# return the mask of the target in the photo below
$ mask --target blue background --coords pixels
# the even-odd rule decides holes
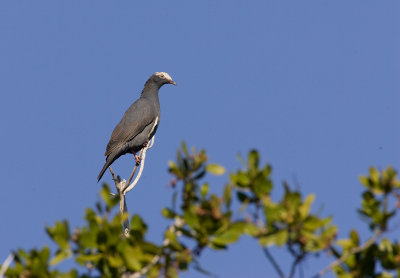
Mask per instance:
[[[280,197],[282,181],[286,180],[306,194],[314,193],[318,196],[312,211],[321,211],[322,216],[334,216],[334,222],[340,226],[339,237],[345,237],[351,228],[363,229],[362,241],[370,235],[356,212],[362,190],[357,178],[372,165],[382,169],[391,164],[399,170],[400,158],[399,104],[400,34],[399,1],[226,1],[222,0],[184,1],[0,1],[0,89],[1,197],[0,262],[16,247],[31,248],[51,244],[44,231],[44,225],[51,225],[57,220],[68,219],[72,227],[82,225],[84,209],[99,200],[96,178],[104,162],[103,154],[111,132],[127,108],[139,95],[147,78],[156,71],[167,71],[179,85],[163,87],[160,92],[162,115],[155,146],[149,151],[144,173],[137,187],[127,195],[130,213],[140,213],[149,225],[148,239],[160,243],[167,223],[160,216],[161,208],[170,204],[171,190],[168,186],[171,177],[167,172],[167,161],[175,159],[176,150],[184,139],[190,147],[206,148],[211,162],[218,162],[231,171],[238,169],[237,152],[246,155],[251,148],[259,149],[263,161],[272,163],[276,189],[273,196]],[[245,237],[226,252],[205,251],[200,260],[204,268],[222,277],[274,277],[275,273],[255,241]],[[307,275],[315,274],[331,261],[324,255],[319,259],[308,258],[302,266]],[[124,177],[129,175],[133,162],[132,156],[124,156],[114,164],[114,170]],[[215,192],[220,192],[228,179],[226,175],[218,178],[207,176]],[[278,261],[287,269],[291,260],[283,252],[273,249]],[[183,277],[205,277],[193,271]],[[111,181],[110,173],[106,173],[102,181]],[[398,237],[398,227],[389,236]]]

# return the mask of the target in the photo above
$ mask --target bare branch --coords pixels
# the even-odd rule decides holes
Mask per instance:
[[[1,266],[0,271],[0,278],[3,278],[9,266],[12,262],[14,258],[14,254],[13,253],[9,254],[9,255]]]
[[[273,257],[270,253],[268,249],[269,248],[263,247],[265,248],[262,248],[267,258],[271,263],[278,274],[280,278],[285,278],[285,276],[279,265],[277,263]]]
[[[113,180],[115,184],[116,186],[118,182],[119,182],[114,173],[111,167],[112,166],[109,166],[109,170],[112,176]]]
[[[293,278],[295,273],[296,268],[303,259],[305,256],[304,252],[303,254],[296,256],[296,258],[291,267],[291,272],[290,270],[289,278]]]

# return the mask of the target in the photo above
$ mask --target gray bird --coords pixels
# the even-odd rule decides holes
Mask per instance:
[[[148,144],[149,140],[154,136],[158,126],[160,118],[160,108],[158,92],[161,87],[165,84],[176,84],[168,74],[164,72],[156,72],[146,82],[139,99],[132,104],[125,113],[121,120],[113,131],[105,151],[106,162],[98,176],[98,181],[100,180],[108,167],[117,159],[122,155],[129,153],[134,155],[136,163],[139,164],[141,159],[135,154]]]

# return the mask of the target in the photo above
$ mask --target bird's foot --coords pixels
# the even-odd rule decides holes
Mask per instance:
[[[134,154],[134,158],[137,166],[140,164],[141,160],[141,159],[138,155]]]

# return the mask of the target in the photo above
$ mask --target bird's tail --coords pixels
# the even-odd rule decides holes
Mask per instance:
[[[111,166],[111,164],[121,155],[111,154],[108,157],[107,155],[106,163],[104,165],[97,178],[99,182],[102,177],[109,166]]]

